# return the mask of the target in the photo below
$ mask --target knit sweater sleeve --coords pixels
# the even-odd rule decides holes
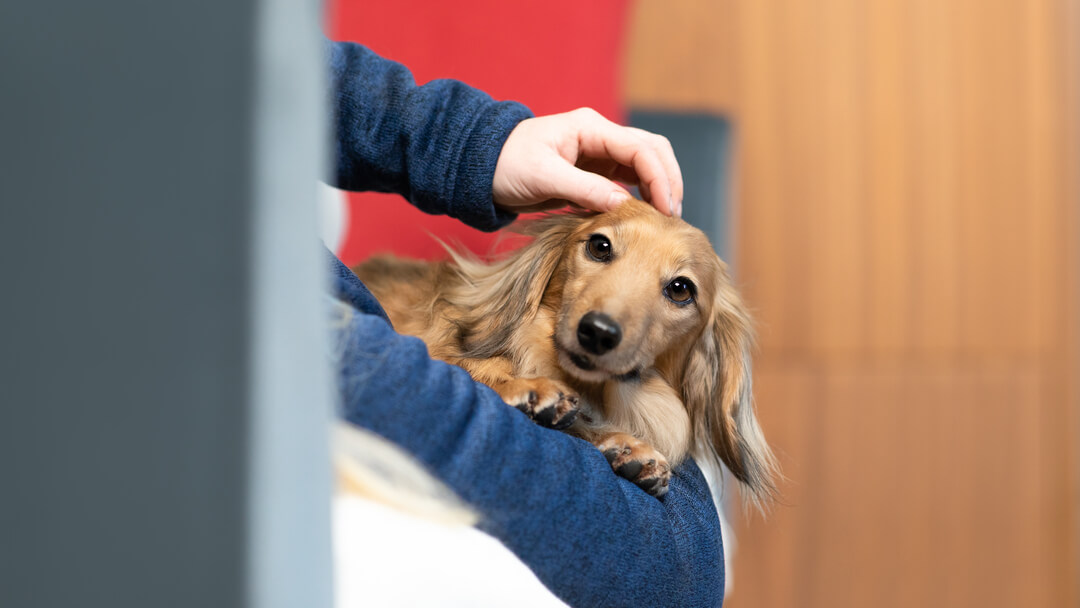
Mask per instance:
[[[690,460],[676,468],[666,497],[657,500],[616,475],[596,447],[563,433],[539,427],[520,412],[504,404],[490,388],[475,382],[463,369],[430,359],[421,340],[396,334],[384,319],[348,308],[336,328],[334,353],[344,418],[400,444],[481,513],[481,528],[500,540],[526,563],[546,586],[570,606],[716,607],[722,602],[724,581],[720,527],[716,509],[699,468]]]
[[[514,127],[522,120],[533,116],[525,106],[514,102],[498,102],[482,92],[455,80],[436,80],[418,87],[407,67],[380,57],[363,46],[351,43],[327,42],[329,63],[336,164],[336,186],[355,191],[397,192],[426,213],[447,214],[481,230],[494,230],[512,221],[516,215],[496,209],[492,197],[492,179],[501,147]]]

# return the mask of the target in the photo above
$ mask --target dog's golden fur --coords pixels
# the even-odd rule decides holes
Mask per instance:
[[[657,496],[665,492],[671,467],[692,452],[702,458],[720,458],[758,501],[773,497],[776,464],[753,413],[751,382],[752,323],[724,266],[703,233],[678,219],[666,217],[645,203],[632,201],[604,214],[573,213],[550,215],[525,225],[524,232],[534,238],[529,244],[491,265],[451,251],[452,261],[429,263],[382,257],[365,262],[355,269],[385,308],[398,331],[423,338],[433,357],[462,366],[476,379],[494,388],[506,400],[549,426],[573,423],[567,431],[589,440],[605,452],[616,471]],[[614,348],[595,356],[579,345],[579,323],[589,311],[600,311],[621,327],[621,339]],[[696,285],[692,302],[680,304],[665,296],[665,288],[678,276]],[[610,242],[611,258],[602,262],[590,253],[588,242],[593,235],[602,235]]]

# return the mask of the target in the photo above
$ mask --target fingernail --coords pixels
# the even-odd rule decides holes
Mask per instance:
[[[682,214],[682,201],[677,201],[672,207],[674,216],[681,218]]]
[[[609,196],[608,206],[608,210],[611,210],[617,207],[626,200],[627,196],[627,192],[613,191]]]

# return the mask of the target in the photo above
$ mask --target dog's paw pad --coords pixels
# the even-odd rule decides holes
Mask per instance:
[[[643,463],[633,460],[625,461],[615,469],[616,474],[624,478],[631,480],[635,480],[644,467]]]
[[[575,405],[575,409],[569,409],[560,414],[559,414],[555,408],[551,408],[555,413],[553,419],[550,423],[545,425],[557,430],[563,430],[569,428],[576,420],[578,413]]]
[[[551,427],[555,420],[556,410],[552,405],[535,413],[534,419],[541,425]]]
[[[647,444],[627,434],[615,433],[604,438],[597,446],[602,452],[616,474],[631,481],[643,490],[653,496],[660,497],[667,493],[671,475],[670,466],[663,455]]]
[[[528,415],[535,421],[543,426],[560,430],[570,427],[576,419],[578,412],[579,397],[559,382],[544,378],[520,378],[504,383],[496,388],[505,401]]]

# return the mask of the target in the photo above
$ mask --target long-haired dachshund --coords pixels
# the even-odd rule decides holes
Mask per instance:
[[[550,215],[525,225],[532,242],[491,265],[451,251],[452,261],[430,263],[381,257],[363,263],[354,270],[382,303],[397,330],[423,339],[434,357],[462,367],[542,425],[565,430],[598,446],[617,473],[658,497],[667,491],[671,468],[689,454],[706,459],[720,458],[757,502],[773,496],[776,463],[753,413],[751,384],[751,321],[725,269],[704,234],[681,220],[664,216],[646,203],[631,200],[610,212],[599,214],[574,213]]]

